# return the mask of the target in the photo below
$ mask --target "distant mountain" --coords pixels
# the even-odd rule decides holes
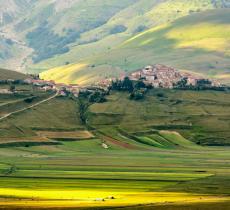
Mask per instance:
[[[119,45],[137,34],[157,26],[170,23],[179,18],[197,13],[201,14],[200,12],[218,8],[226,8],[230,6],[228,0],[128,0],[119,1],[117,0],[19,0],[12,0],[6,1],[0,0],[0,35],[1,39],[0,44],[1,51],[0,58],[0,66],[7,68],[13,68],[19,71],[36,72],[41,72],[51,68],[73,63],[77,63],[83,60],[90,60],[94,57],[115,50]],[[118,72],[133,68],[133,65],[126,65],[127,66]],[[108,73],[101,72],[101,77]],[[122,67],[114,65],[116,69]]]
[[[3,26],[14,21],[25,12],[29,12],[29,10],[35,1],[36,0],[0,0],[0,26]]]

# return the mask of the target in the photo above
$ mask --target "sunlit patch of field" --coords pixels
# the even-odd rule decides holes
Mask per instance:
[[[19,138],[13,137],[4,137],[0,138],[0,145],[3,144],[7,143],[20,142],[47,142],[51,141],[49,139],[45,137],[34,136],[32,137],[17,137]]]
[[[44,147],[16,148],[0,149],[0,157],[5,157],[10,163],[12,160],[14,165],[8,164],[1,164],[0,167],[0,206],[23,207],[46,208],[61,207],[65,208],[86,207],[107,207],[155,204],[163,205],[170,203],[205,203],[225,201],[229,199],[227,189],[218,187],[227,186],[227,178],[229,171],[226,167],[225,159],[227,161],[229,156],[227,150],[199,151],[182,151],[157,150],[151,152],[139,151],[105,150],[95,147],[95,141],[89,140],[84,141],[66,142],[62,145],[56,146]],[[4,151],[10,153],[14,152],[15,156],[6,157]],[[215,179],[215,173],[223,174],[223,178]],[[59,151],[52,150],[52,147],[63,149]],[[162,133],[165,135],[173,135],[170,133]],[[30,152],[30,156],[22,155]],[[43,156],[37,156],[34,154],[43,154]],[[215,187],[218,191],[212,191]],[[92,147],[92,151],[88,150]]]
[[[216,78],[221,79],[229,79],[230,77],[230,73],[226,74],[228,73],[224,74],[221,74],[216,76]]]
[[[44,137],[46,137],[52,139],[67,139],[65,140],[72,139],[89,139],[94,137],[93,134],[88,131],[84,130],[84,131],[65,132],[59,132],[45,131],[41,131],[37,132],[38,135]]]
[[[41,207],[45,205],[47,207],[79,207],[124,206],[142,204],[173,202],[193,202],[218,200],[227,199],[223,197],[205,196],[193,193],[173,192],[165,192],[160,190],[168,187],[173,186],[180,182],[195,180],[210,176],[213,174],[201,173],[170,173],[126,172],[113,172],[85,171],[49,170],[35,170],[31,169],[27,170],[21,170],[20,167],[13,172],[15,177],[2,177],[0,181],[1,185],[0,192],[0,205],[15,206],[22,206]]]
[[[142,205],[147,204],[174,203],[180,202],[185,203],[201,203],[210,202],[225,201],[229,199],[227,197],[209,196],[205,196],[197,194],[182,193],[168,192],[133,192],[135,191],[127,192],[110,192],[106,191],[84,190],[76,190],[71,191],[59,190],[54,191],[50,190],[45,190],[39,191],[8,189],[0,189],[0,197],[2,194],[10,196],[8,199],[0,199],[0,205],[5,205],[6,200],[8,206],[24,206],[39,207],[43,206],[50,207],[96,207],[106,206],[110,207],[115,206],[126,206],[142,204]],[[10,198],[14,197],[15,199]]]
[[[86,68],[88,64],[82,63],[78,63],[80,64],[75,64],[64,66],[54,68],[44,72],[40,74],[40,76],[42,79],[49,80],[51,78],[57,82],[61,82],[66,83],[66,84],[71,83],[72,77],[72,75],[76,74],[77,72],[82,70],[82,69]],[[63,76],[64,75],[66,76]]]
[[[214,51],[221,52],[228,54],[229,46],[229,40],[228,35],[230,32],[230,28],[228,24],[219,24],[221,25],[206,23],[200,23],[190,26],[185,26],[176,28],[167,33],[167,37],[170,39],[177,40],[177,42],[176,47],[181,48],[186,47],[201,48],[201,49]],[[225,30],[222,29],[224,28]]]
[[[225,75],[224,73],[222,74],[216,75],[215,78],[219,80],[223,83],[226,83],[228,86],[230,84],[229,80],[230,82],[230,73],[226,73]]]

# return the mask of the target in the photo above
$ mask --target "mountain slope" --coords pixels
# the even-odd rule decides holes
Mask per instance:
[[[1,66],[7,67],[16,66],[17,71],[40,72],[50,68],[68,63],[75,63],[83,58],[93,56],[96,54],[105,52],[109,49],[115,48],[119,44],[138,33],[161,24],[170,22],[178,18],[202,11],[218,8],[228,7],[226,0],[171,0],[126,0],[122,1],[114,0],[43,0],[39,1],[35,0],[13,0],[7,1],[0,0],[0,17],[3,17],[0,26],[0,34],[14,42],[14,48],[9,52],[9,56],[1,59]],[[6,20],[5,16],[9,17]]]
[[[16,49],[12,49],[8,57],[1,60],[1,66],[7,67],[13,64],[20,67],[16,68],[21,71],[26,69],[28,64],[29,65],[51,57],[57,54],[62,54],[70,50],[69,49],[68,45],[80,38],[81,33],[95,28],[107,22],[110,18],[121,10],[136,2],[138,0],[126,0],[119,2],[116,0],[96,0],[70,0],[66,1],[58,0],[39,1],[33,0],[12,0],[9,2],[0,1],[0,6],[2,6],[2,11],[8,12],[7,14],[11,17],[10,21],[4,21],[4,24],[0,25],[0,35],[14,42]],[[17,52],[25,54],[20,60],[17,59],[18,55]],[[21,52],[22,45],[28,49],[23,49],[26,53]],[[0,18],[1,16],[1,9],[0,11]]]
[[[30,10],[31,7],[35,1],[36,0],[10,0],[4,1],[6,0],[0,0],[0,26],[3,26],[14,21],[17,18],[25,12]]]
[[[210,9],[214,9],[221,6],[219,5],[214,5],[213,1],[207,0],[166,0],[155,0],[151,1],[143,0],[138,0],[114,15],[108,22],[92,30],[87,31],[81,34],[81,36],[74,43],[69,45],[70,52],[54,56],[50,59],[42,61],[35,65],[30,66],[30,71],[34,71],[39,72],[49,68],[62,65],[66,63],[75,63],[85,57],[93,56],[96,54],[107,51],[107,50],[115,47],[123,41],[149,28],[162,24],[168,23],[181,17],[189,15],[201,11],[205,11]],[[111,31],[118,26],[127,28],[124,32],[112,34]]]
[[[17,80],[18,79],[26,79],[27,77],[26,75],[21,73],[9,70],[3,69],[0,68],[0,80],[13,79]]]
[[[230,36],[230,9],[220,9],[218,10],[212,10],[191,15],[180,19],[172,23],[165,24],[159,27],[155,27],[129,39],[115,49],[109,50],[105,53],[85,59],[76,64],[69,65],[55,68],[41,74],[44,79],[54,79],[60,82],[73,83],[73,82],[83,84],[93,82],[104,77],[110,77],[125,72],[135,70],[148,64],[159,63],[167,64],[183,70],[191,71],[207,75],[211,77],[226,79],[228,82],[230,78],[230,58]]]
[[[8,35],[17,33],[20,40],[26,43],[26,45],[34,50],[28,58],[28,63],[32,62],[36,63],[53,56],[57,54],[62,54],[69,51],[68,44],[73,43],[80,37],[81,33],[92,29],[98,27],[106,22],[115,14],[124,8],[138,0],[126,0],[119,2],[116,0],[109,0],[105,1],[99,0],[69,0],[67,1],[53,0],[41,1],[33,3],[33,7],[18,19],[10,24],[4,26],[2,30]]]

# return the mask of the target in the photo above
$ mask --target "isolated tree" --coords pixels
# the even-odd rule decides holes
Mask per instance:
[[[127,90],[127,91],[132,92],[134,88],[133,86],[133,82],[128,78],[130,77],[125,77],[123,81],[122,88],[122,89]]]
[[[85,98],[79,97],[77,101],[79,109],[79,116],[82,124],[85,125],[87,124],[87,114],[89,106],[93,103],[91,103],[87,100]]]
[[[106,101],[105,95],[106,94],[99,91],[95,91],[97,92],[94,92],[88,96],[90,97],[88,98],[90,103],[102,103]]]
[[[135,88],[137,89],[146,88],[146,86],[144,82],[140,80],[135,84]]]

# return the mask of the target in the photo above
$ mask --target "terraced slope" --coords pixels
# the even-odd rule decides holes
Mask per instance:
[[[114,93],[108,97],[108,102],[101,104],[95,104],[91,107],[88,121],[91,126],[102,132],[104,136],[107,136],[116,140],[128,143],[139,143],[142,145],[148,145],[159,148],[194,148],[197,146],[189,141],[199,144],[216,146],[225,145],[230,145],[229,139],[230,135],[229,130],[229,101],[229,94],[215,91],[206,91],[202,92],[192,91],[158,90],[153,90],[149,92],[144,101],[129,101],[128,94],[122,93]],[[164,96],[159,98],[159,94]]]
[[[135,140],[140,143],[158,148],[165,149],[183,149],[181,148],[188,149],[199,149],[199,146],[198,146],[192,142],[186,139],[177,132],[173,131],[160,131],[156,133],[151,133],[147,135],[141,135],[135,136]]]

